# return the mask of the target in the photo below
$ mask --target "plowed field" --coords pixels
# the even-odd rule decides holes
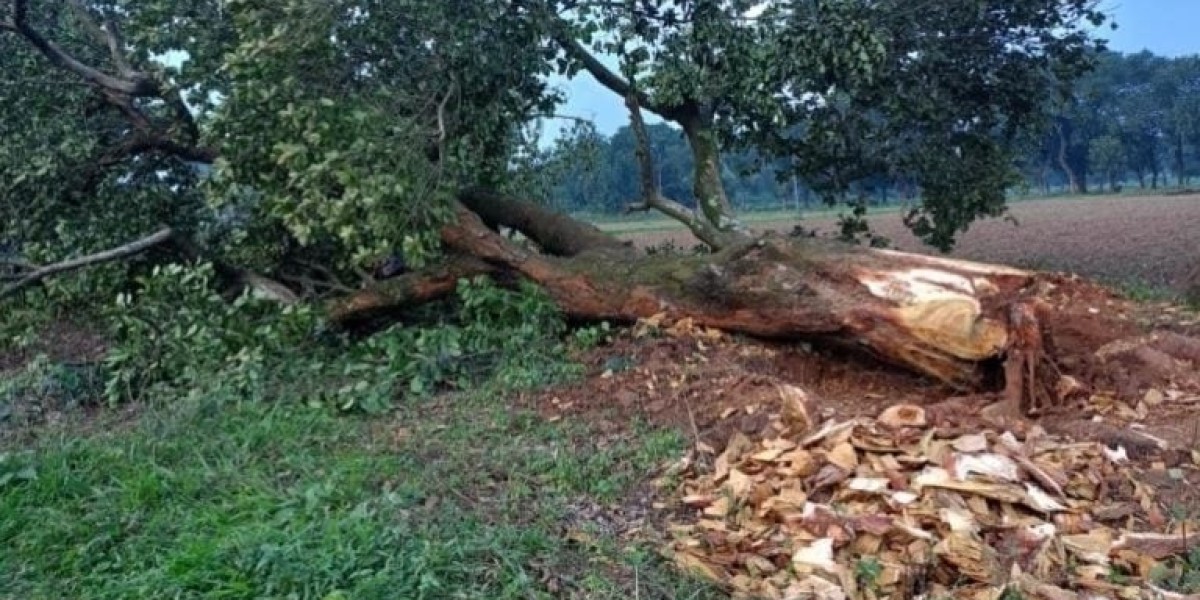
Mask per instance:
[[[1200,194],[1172,196],[1116,196],[1027,201],[1012,204],[1011,213],[1017,222],[995,219],[977,223],[961,236],[954,257],[1046,270],[1071,272],[1103,281],[1140,284],[1158,288],[1181,289],[1188,269],[1200,259],[1200,198]],[[907,231],[898,212],[892,211],[871,217],[873,230],[891,239],[897,249],[934,254],[938,252],[924,245]],[[610,228],[622,237],[643,245],[658,244],[668,240],[689,246],[696,241],[683,229],[634,231],[635,227],[614,226]],[[821,231],[834,231],[837,217],[826,214],[808,218],[753,222],[754,229],[787,232],[796,224]]]

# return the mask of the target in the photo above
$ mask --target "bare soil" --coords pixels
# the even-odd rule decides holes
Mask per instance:
[[[734,433],[760,437],[769,434],[771,412],[778,413],[779,385],[787,384],[806,391],[817,421],[875,416],[888,407],[902,403],[925,407],[949,426],[968,428],[985,427],[980,411],[1000,398],[998,392],[962,396],[950,388],[894,368],[857,353],[802,345],[786,345],[729,337],[715,339],[663,336],[637,339],[623,334],[609,345],[593,351],[583,358],[590,374],[580,382],[524,395],[522,403],[534,406],[549,419],[583,419],[598,425],[601,431],[626,430],[636,418],[671,427],[700,442],[720,450]],[[1179,394],[1147,410],[1142,400],[1162,383],[1135,369],[1124,371],[1119,364],[1095,376],[1090,397],[1063,406],[1049,407],[1033,422],[1051,432],[1124,446],[1143,444],[1146,439],[1128,434],[1128,427],[1166,441],[1173,452],[1153,452],[1145,458],[1175,462],[1192,459],[1174,452],[1197,447],[1200,431],[1200,389]],[[1058,340],[1069,349],[1069,340],[1108,339],[1121,331],[1073,331]],[[1067,362],[1085,362],[1088,356],[1067,352]]]
[[[951,257],[1036,269],[1074,273],[1103,281],[1136,283],[1183,292],[1187,289],[1189,272],[1200,262],[1200,193],[1174,196],[1106,196],[1017,202],[1010,207],[1016,223],[998,218],[976,223],[962,236]],[[939,255],[912,235],[903,225],[901,213],[892,212],[869,217],[873,231],[890,239],[895,249]],[[618,236],[644,246],[670,241],[688,248],[697,240],[684,230],[622,233]],[[823,216],[755,224],[755,229],[788,232],[797,224],[823,233],[836,231],[836,217]]]

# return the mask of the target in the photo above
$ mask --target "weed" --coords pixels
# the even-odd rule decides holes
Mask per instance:
[[[855,562],[854,569],[854,573],[857,584],[859,588],[874,591],[883,572],[883,564],[875,557],[864,557]]]
[[[1153,568],[1150,574],[1150,580],[1156,585],[1169,591],[1187,595],[1200,593],[1200,548],[1193,548],[1186,556],[1169,559]]]
[[[1002,592],[998,600],[1024,600],[1024,596],[1020,590],[1014,586],[1006,586]]]
[[[613,333],[611,325],[606,320],[596,325],[589,326],[576,329],[572,335],[573,341],[575,346],[580,349],[591,349],[611,342]]]
[[[1176,300],[1176,294],[1168,289],[1150,284],[1139,280],[1127,280],[1118,282],[1116,284],[1122,292],[1124,296],[1133,301],[1138,302],[1148,302],[1171,301]]]

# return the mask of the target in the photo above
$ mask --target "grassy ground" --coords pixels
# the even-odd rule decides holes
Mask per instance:
[[[78,426],[49,428],[32,447],[7,449],[0,464],[0,598],[41,599],[80,598],[347,598],[703,598],[716,596],[699,584],[682,580],[648,550],[625,546],[599,529],[588,533],[588,508],[619,502],[655,467],[678,455],[682,441],[676,434],[644,428],[613,438],[579,426],[549,424],[529,413],[509,408],[495,393],[482,392],[404,408],[397,415],[375,419],[348,417],[292,405],[226,404],[210,401],[145,410],[132,424],[93,423],[92,434],[80,434]],[[568,540],[568,527],[592,537],[587,547]]]

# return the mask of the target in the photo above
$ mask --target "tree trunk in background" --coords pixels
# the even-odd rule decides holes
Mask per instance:
[[[1068,178],[1070,193],[1077,194],[1087,192],[1081,185],[1080,179],[1068,160],[1067,142],[1065,133],[1062,126],[1058,125],[1056,128],[1058,134],[1059,146],[1057,155],[1060,167]]]
[[[722,229],[726,229],[736,223],[735,215],[727,195],[721,176],[720,151],[716,133],[712,127],[711,118],[703,115],[682,121],[681,124],[693,155],[694,165],[693,192],[697,203],[706,219],[711,223]]]
[[[1182,133],[1177,138],[1175,146],[1176,172],[1178,185],[1183,188],[1186,184],[1186,171],[1184,159],[1184,139]]]

